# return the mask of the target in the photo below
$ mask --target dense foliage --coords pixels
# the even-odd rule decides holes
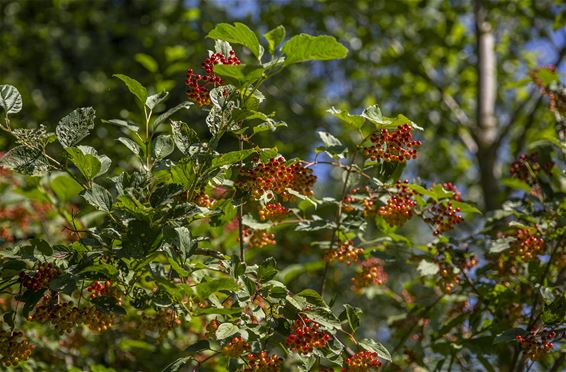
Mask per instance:
[[[271,100],[261,92],[268,78],[285,74],[301,62],[346,58],[347,49],[331,37],[302,34],[288,38],[282,25],[264,34],[264,46],[246,25],[221,23],[207,34],[216,44],[199,68],[189,68],[186,79],[187,101],[166,109],[167,91],[151,93],[131,76],[115,74],[136,101],[138,114],[97,122],[93,107],[78,108],[61,119],[53,134],[44,126],[34,129],[18,128],[16,115],[23,109],[20,93],[12,85],[1,85],[0,103],[6,115],[2,127],[17,143],[3,157],[4,199],[1,260],[4,320],[0,353],[4,364],[34,369],[99,368],[97,364],[121,370],[174,370],[191,366],[212,370],[339,369],[362,372],[382,365],[393,370],[420,367],[469,370],[480,364],[487,370],[524,368],[528,363],[557,371],[565,357],[559,351],[565,331],[566,300],[563,285],[565,251],[563,169],[564,157],[563,89],[553,69],[534,70],[531,77],[552,100],[556,132],[531,146],[531,151],[510,166],[508,185],[518,190],[499,210],[484,220],[452,183],[432,184],[402,178],[404,168],[428,145],[419,140],[421,128],[402,114],[387,118],[375,104],[358,115],[331,107],[327,111],[343,129],[340,136],[319,130],[320,143],[311,160],[288,159],[275,147],[264,148],[255,144],[256,135],[282,130],[288,125],[262,109]],[[331,166],[342,181],[335,196],[317,193],[315,169]],[[96,126],[117,126],[122,136],[96,148],[79,144]],[[197,124],[174,120],[186,110],[202,110],[208,134],[202,136]],[[449,233],[468,216],[481,226],[473,235]],[[282,268],[277,263],[279,241],[295,242]],[[128,149],[131,160],[113,158],[109,148],[119,144]],[[411,223],[423,232],[418,242],[407,238],[403,228]],[[357,298],[372,300],[371,312],[364,317]],[[394,308],[396,314],[383,319],[379,314],[381,308]],[[234,45],[250,53],[236,53]],[[157,365],[166,359],[172,364]]]

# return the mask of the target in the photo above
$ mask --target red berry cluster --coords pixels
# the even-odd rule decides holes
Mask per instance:
[[[270,355],[264,351],[254,354],[250,353],[245,358],[247,365],[243,370],[245,372],[259,371],[264,372],[279,372],[283,361],[282,358],[276,355]]]
[[[376,368],[381,366],[381,362],[379,361],[377,352],[363,351],[364,352],[359,352],[345,359],[345,367],[341,369],[344,372],[364,372],[368,371],[372,368]]]
[[[207,332],[207,336],[210,338],[214,339],[215,337],[216,330],[217,330],[220,324],[218,320],[214,319],[212,319],[206,326],[205,328]]]
[[[237,358],[245,353],[250,351],[251,346],[240,337],[234,337],[223,347],[222,352],[225,355],[232,358]]]
[[[397,193],[393,194],[388,200],[386,205],[380,207],[378,212],[386,221],[390,226],[401,226],[413,216],[413,209],[417,204],[413,197],[417,193],[408,187],[408,180],[402,182],[398,180],[396,185]]]
[[[552,349],[553,345],[551,341],[557,337],[557,333],[552,330],[544,330],[539,332],[534,330],[529,332],[528,336],[524,337],[518,334],[515,338],[519,343],[521,347],[524,351],[527,357],[532,360],[537,360],[541,358],[544,354]]]
[[[240,61],[236,56],[234,51],[230,51],[228,59],[221,52],[213,53],[210,57],[205,59],[201,66],[205,73],[204,75],[194,73],[193,68],[187,71],[185,83],[188,87],[187,97],[196,103],[200,106],[207,105],[211,103],[209,92],[213,88],[224,85],[224,81],[214,73],[213,69],[214,65],[220,64],[231,65],[239,65]]]
[[[174,309],[169,308],[165,309],[162,309],[155,314],[151,315],[142,315],[143,327],[149,330],[156,331],[159,333],[158,340],[164,339],[169,331],[182,324],[182,322],[177,313]]]
[[[272,221],[279,221],[283,219],[290,213],[288,209],[284,207],[281,203],[277,202],[272,203],[265,204],[265,207],[259,210],[259,217],[261,221],[271,220]]]
[[[511,243],[510,248],[513,256],[517,256],[525,260],[530,260],[534,258],[542,252],[544,246],[544,242],[543,238],[539,237],[538,230],[535,234],[531,229],[526,228],[522,228],[515,231],[512,235],[516,240]]]
[[[45,288],[49,288],[49,283],[57,276],[61,275],[62,271],[54,267],[52,263],[40,263],[38,267],[32,276],[29,275],[24,272],[20,272],[20,280],[23,286],[28,289],[33,291],[37,291]]]
[[[0,364],[6,367],[13,366],[17,366],[22,361],[28,360],[33,348],[28,339],[24,337],[21,331],[10,332],[0,329]]]
[[[87,291],[91,293],[89,297],[93,299],[97,297],[107,295],[108,292],[112,284],[113,283],[109,280],[108,280],[103,283],[99,282],[101,281],[96,281],[87,287]]]
[[[341,263],[345,263],[349,267],[353,262],[357,262],[359,258],[365,251],[361,248],[356,248],[353,246],[353,242],[350,240],[340,245],[337,249],[329,249],[325,255],[325,260],[329,262],[333,261],[337,261]]]
[[[434,228],[433,235],[437,236],[452,229],[456,225],[460,224],[465,219],[460,215],[461,209],[459,208],[454,208],[451,202],[440,202],[432,201],[432,204],[429,205],[424,209],[423,214],[424,221],[435,227]]]
[[[552,161],[541,163],[538,159],[538,154],[534,153],[526,156],[525,154],[520,155],[519,159],[513,162],[510,167],[510,174],[514,177],[520,180],[525,182],[531,186],[537,184],[538,175],[543,172],[550,174],[552,168],[554,164]]]
[[[249,169],[244,168],[240,170],[240,179],[235,182],[236,186],[241,189],[250,193],[254,198],[259,199],[264,193],[271,192],[281,196],[286,201],[294,198],[286,189],[292,189],[304,195],[308,196],[312,195],[312,188],[317,178],[313,174],[312,169],[306,168],[300,163],[294,163],[287,165],[283,157],[277,157],[265,163],[261,162],[257,162],[253,168]]]
[[[331,335],[325,331],[319,331],[321,325],[306,317],[301,317],[295,321],[291,328],[292,332],[287,338],[287,346],[293,351],[303,354],[309,354],[315,349],[323,349],[331,339]]]
[[[87,325],[89,329],[94,330],[99,332],[107,330],[113,323],[113,314],[100,312],[93,306],[80,309],[71,302],[62,302],[55,304],[47,303],[37,306],[33,314],[28,316],[28,320],[33,320],[43,322],[49,321],[61,335],[72,330],[76,326],[83,324]]]
[[[417,140],[413,140],[412,130],[411,126],[407,124],[403,124],[395,130],[391,132],[387,129],[383,129],[373,135],[369,138],[374,145],[364,148],[364,154],[372,160],[381,159],[388,162],[398,162],[403,163],[408,160],[417,158],[417,152],[416,148],[422,145],[422,142]]]
[[[457,188],[455,185],[450,182],[448,182],[442,184],[443,189],[444,189],[453,193],[452,199],[456,201],[462,201],[461,194],[461,193]]]
[[[247,242],[247,246],[251,249],[256,248],[263,248],[267,246],[276,245],[275,234],[264,230],[255,230],[248,228],[244,228],[243,231],[244,241]]]
[[[381,285],[387,281],[387,275],[383,269],[382,261],[373,257],[361,263],[362,271],[355,276],[352,280],[352,286],[353,290],[357,293],[361,292],[365,288],[374,285]]]

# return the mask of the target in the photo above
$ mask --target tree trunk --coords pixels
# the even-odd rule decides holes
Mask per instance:
[[[484,202],[484,209],[489,210],[496,209],[499,205],[498,199],[499,189],[498,178],[496,174],[496,162],[498,146],[496,145],[497,125],[495,114],[495,108],[497,88],[496,65],[496,59],[494,37],[491,25],[487,20],[487,12],[482,0],[476,0],[474,9],[475,17],[475,27],[477,46],[477,97],[475,138],[477,143],[477,155],[480,177],[480,181]]]

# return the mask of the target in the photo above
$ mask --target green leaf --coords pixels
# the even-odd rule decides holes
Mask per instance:
[[[94,298],[91,300],[95,305],[98,310],[104,312],[111,312],[120,314],[125,315],[126,313],[125,309],[119,305],[116,298],[112,296],[100,296]]]
[[[199,141],[197,133],[191,128],[190,128],[188,124],[181,121],[171,121],[172,135],[175,143],[177,147],[183,154],[187,155],[189,149],[191,145]]]
[[[497,335],[493,341],[493,344],[508,343],[514,341],[515,341],[515,337],[519,335],[524,336],[528,333],[524,329],[518,328],[513,328],[505,331]]]
[[[49,185],[51,189],[55,194],[60,201],[65,202],[69,201],[80,193],[84,188],[78,183],[70,176],[66,173],[62,173],[49,180]]]
[[[255,33],[242,23],[237,22],[232,25],[225,23],[218,24],[213,30],[208,33],[207,37],[214,39],[224,40],[228,42],[242,45],[249,49],[259,60],[260,56],[260,46],[259,41]]]
[[[189,109],[190,107],[193,103],[188,101],[179,104],[163,113],[156,118],[152,125],[155,128],[167,119],[178,111],[182,109]]]
[[[182,357],[177,359],[173,362],[165,367],[161,372],[176,372],[180,370],[183,366],[194,360],[195,359],[191,356],[187,356],[189,357]]]
[[[214,72],[221,77],[224,81],[237,87],[238,88],[243,88],[259,80],[262,76],[264,71],[264,67],[258,66],[241,64],[239,65],[231,65],[219,64],[214,66]]]
[[[307,302],[318,307],[322,307],[324,308],[328,307],[324,300],[322,298],[319,293],[311,289],[306,289],[294,295],[296,296],[304,298],[308,301]]]
[[[364,339],[359,342],[359,346],[368,351],[375,352],[377,352],[379,358],[389,361],[392,361],[391,356],[388,350],[382,344],[371,339]]]
[[[189,353],[198,353],[205,350],[210,350],[211,348],[210,341],[208,340],[199,340],[184,350]]]
[[[221,323],[215,333],[216,339],[221,340],[227,338],[239,332],[239,328],[235,325],[231,323]]]
[[[158,93],[147,97],[145,104],[148,108],[152,110],[160,103],[164,101],[167,97],[169,93],[167,91],[163,91],[163,92]]]
[[[171,135],[158,135],[154,140],[152,145],[153,155],[156,160],[160,160],[163,159],[169,155],[174,151],[175,145],[174,141]]]
[[[439,270],[439,268],[437,264],[427,261],[423,259],[424,260],[421,260],[417,268],[417,270],[421,276],[432,276],[436,274]]]
[[[286,30],[285,30],[284,26],[280,25],[273,29],[268,32],[264,34],[264,38],[268,41],[268,48],[269,52],[273,55],[276,49],[281,43],[285,38],[286,34]]]
[[[329,60],[338,59],[346,57],[348,50],[333,37],[325,35],[321,36],[313,36],[306,34],[300,34],[289,39],[282,47],[282,51],[285,55],[285,65],[312,60]]]
[[[511,237],[507,237],[505,238],[498,239],[494,241],[493,241],[489,249],[489,253],[499,253],[504,251],[510,248],[510,243],[514,241],[515,239]]]
[[[90,131],[94,128],[95,110],[91,107],[85,107],[76,109],[61,119],[56,128],[57,137],[60,143],[65,147],[73,146],[89,135]]]
[[[147,219],[152,210],[151,208],[146,206],[141,202],[132,196],[127,194],[122,194],[117,197],[114,204],[114,208],[125,211],[131,215],[141,220]]]
[[[245,159],[252,154],[257,153],[257,149],[246,149],[244,150],[234,151],[223,154],[219,157],[213,159],[211,167],[213,168],[220,167],[233,164],[241,161]]]
[[[272,257],[269,257],[261,263],[258,269],[257,276],[259,283],[263,283],[272,279],[276,276],[278,272],[276,260]]]
[[[138,81],[128,76],[121,74],[115,74],[112,76],[121,80],[125,84],[128,89],[137,99],[141,105],[145,105],[148,95],[146,88],[141,85]]]
[[[157,72],[158,68],[158,64],[154,58],[149,55],[142,53],[137,53],[133,58],[150,72],[153,73]]]
[[[192,254],[193,251],[197,244],[192,238],[190,230],[186,227],[176,227],[174,228],[167,226],[163,230],[165,242],[166,241],[179,249],[182,253],[184,259]]]
[[[125,145],[130,151],[136,155],[139,155],[141,150],[138,144],[134,141],[129,138],[125,137],[121,137],[116,140],[118,141]]]
[[[103,118],[102,122],[105,123],[111,124],[125,128],[130,130],[134,132],[138,132],[139,130],[139,126],[135,123],[131,121],[124,120],[118,119],[104,120]]]
[[[17,146],[8,151],[0,161],[0,165],[6,168],[25,175],[36,176],[44,175],[49,170],[49,162],[48,160],[39,149],[33,149],[23,146]]]
[[[333,107],[332,107],[326,111],[335,116],[341,120],[346,124],[348,128],[353,129],[357,129],[361,128],[365,121],[365,118],[358,115],[352,115],[345,111],[339,110]]]
[[[227,278],[223,278],[221,279],[214,279],[204,282],[199,283],[196,287],[196,291],[201,298],[207,298],[211,294],[220,290],[235,290],[240,289],[238,285],[233,279]]]
[[[343,304],[344,312],[340,315],[339,320],[347,320],[350,327],[354,334],[358,328],[360,324],[361,315],[364,314],[360,308],[354,307],[348,304]]]
[[[81,195],[87,202],[98,209],[106,212],[110,211],[112,204],[112,196],[109,191],[105,188],[97,184],[93,184],[92,188],[88,190],[84,190]]]
[[[69,159],[79,170],[88,181],[107,172],[111,164],[111,160],[105,155],[99,155],[95,149],[89,146],[79,146],[77,147],[68,147],[65,149],[70,156]]]
[[[460,208],[461,212],[464,213],[470,213],[483,214],[480,210],[473,206],[469,204],[464,202],[456,201],[452,200],[451,202],[454,208]]]
[[[14,86],[10,85],[0,85],[0,107],[2,107],[7,114],[14,114],[20,112],[23,106],[21,94],[19,92]]]

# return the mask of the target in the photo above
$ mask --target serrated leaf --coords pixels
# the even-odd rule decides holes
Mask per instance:
[[[125,137],[121,137],[116,140],[118,141],[125,145],[130,151],[136,155],[139,155],[141,150],[138,144],[129,138]]]
[[[152,110],[160,103],[164,101],[167,97],[169,93],[170,92],[164,91],[158,93],[147,97],[145,104],[148,108]]]
[[[219,23],[214,29],[208,33],[207,37],[214,39],[224,40],[228,42],[242,45],[249,49],[259,60],[260,56],[260,46],[259,41],[255,33],[251,30],[243,23],[235,22],[233,26],[227,23]]]
[[[239,332],[239,328],[235,325],[231,323],[221,323],[215,333],[216,339],[221,340],[227,338]]]
[[[57,137],[60,143],[65,147],[73,146],[89,135],[90,131],[94,128],[95,110],[91,107],[85,107],[76,109],[61,119],[56,128]]]
[[[284,26],[280,25],[273,29],[268,32],[264,34],[264,38],[268,41],[268,48],[269,52],[273,55],[276,49],[281,43],[285,38],[286,34],[286,30],[285,30]]]
[[[222,154],[221,156],[213,159],[211,167],[214,168],[237,163],[247,158],[252,154],[257,153],[257,149],[247,149],[243,150],[234,151]]]
[[[192,254],[192,252],[196,246],[196,241],[194,241],[188,228],[183,226],[174,228],[167,226],[163,230],[165,242],[166,241],[179,249],[182,254],[184,259]]]
[[[346,57],[348,50],[333,37],[325,35],[321,36],[313,36],[306,34],[301,34],[291,38],[283,45],[281,49],[285,56],[285,65],[312,60],[329,60],[338,59]]]
[[[131,121],[123,120],[119,119],[103,120],[105,119],[101,120],[103,123],[107,123],[115,125],[126,128],[135,132],[139,132],[139,126],[135,123]]]
[[[174,151],[175,144],[173,139],[171,135],[158,135],[154,140],[152,145],[153,155],[156,160],[160,160],[163,159],[169,155]]]
[[[239,88],[245,87],[257,81],[263,76],[264,68],[260,66],[246,65],[245,64],[235,65],[219,64],[214,66],[214,72],[222,78],[225,82],[233,85]]]
[[[76,166],[86,179],[90,180],[107,172],[111,164],[111,161],[109,157],[105,155],[99,155],[95,149],[89,146],[79,146],[75,147],[67,147],[65,150],[69,153],[71,162]]]
[[[69,175],[66,173],[62,173],[57,175],[49,180],[49,186],[54,193],[60,201],[67,202],[79,194],[83,189],[83,187]]]
[[[504,251],[510,248],[510,243],[515,240],[514,238],[510,237],[505,237],[507,238],[503,238],[495,240],[491,245],[489,249],[489,253],[499,253]]]
[[[257,276],[260,283],[266,282],[274,278],[278,273],[276,260],[272,257],[269,257],[261,263],[258,269]]]
[[[25,175],[36,176],[44,175],[49,170],[49,162],[48,160],[39,149],[34,149],[23,146],[19,146],[15,147],[6,153],[0,161],[0,165],[6,168]]]
[[[360,324],[360,320],[363,313],[361,309],[356,307],[354,307],[348,304],[343,304],[344,310],[343,314],[344,314],[347,321],[354,334],[358,328]],[[342,314],[340,317],[341,321],[342,319]]]
[[[366,339],[360,340],[359,345],[361,347],[368,351],[375,352],[377,353],[379,358],[389,361],[392,361],[391,356],[388,350],[382,344],[371,339]]]
[[[0,85],[0,107],[2,107],[7,114],[14,114],[20,112],[23,106],[21,95],[17,89],[17,88],[11,85]]]
[[[417,270],[421,276],[432,276],[436,274],[439,270],[439,268],[437,264],[427,261],[423,259],[424,260],[421,260],[417,268]]]
[[[201,298],[207,298],[211,294],[220,290],[236,290],[240,288],[238,284],[234,280],[230,278],[223,278],[221,279],[214,279],[200,283],[196,286],[196,290],[198,294]]]
[[[84,190],[80,195],[90,204],[98,209],[106,212],[110,211],[112,204],[112,196],[109,191],[105,188],[97,184],[93,184],[92,189]]]
[[[338,118],[343,122],[348,125],[348,128],[353,129],[357,129],[361,128],[365,121],[365,118],[358,115],[353,115],[345,111],[339,110],[333,107],[332,107],[326,111]]]
[[[172,135],[175,143],[177,147],[183,154],[187,155],[189,149],[191,145],[199,141],[197,133],[185,123],[181,121],[171,121]]]
[[[141,105],[145,105],[148,95],[146,88],[140,83],[136,80],[126,75],[122,74],[115,74],[112,76],[121,80],[125,84],[128,89],[137,99]]]
[[[199,340],[184,350],[189,353],[198,353],[205,350],[210,350],[210,341],[208,340]]]

